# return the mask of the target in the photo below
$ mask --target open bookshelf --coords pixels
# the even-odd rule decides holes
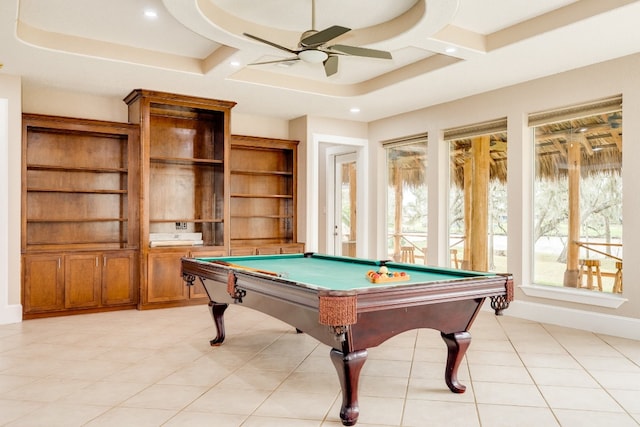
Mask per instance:
[[[141,167],[140,230],[140,258],[141,308],[187,304],[205,300],[204,295],[189,290],[180,278],[180,257],[210,254],[223,255],[227,253],[229,234],[227,216],[228,143],[231,109],[236,103],[139,89],[131,92],[124,100],[129,108],[129,122],[140,125]]]
[[[137,223],[137,138],[137,127],[128,124],[51,116],[23,114],[22,231],[21,243],[25,267],[23,271],[25,316],[46,312],[63,312],[80,308],[97,309],[121,304],[128,305],[136,303],[134,261],[139,239]],[[114,277],[111,261],[115,255],[125,260],[125,269],[118,265],[118,277]],[[111,300],[101,296],[115,293],[120,294],[119,286],[123,287],[124,296]],[[84,284],[80,276],[85,275],[96,278]],[[81,257],[87,262],[78,262]]]
[[[297,172],[296,165],[298,141],[237,135],[233,135],[231,139],[230,166],[230,245],[232,254],[255,254],[280,253],[284,251],[303,251],[303,245],[297,245],[296,214],[297,192]]]

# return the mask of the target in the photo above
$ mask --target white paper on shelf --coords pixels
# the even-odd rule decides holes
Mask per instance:
[[[150,241],[161,241],[184,240],[202,240],[202,233],[192,232],[180,232],[178,233],[150,233],[149,238]]]
[[[200,246],[204,245],[203,240],[158,240],[154,241],[150,241],[149,245],[152,247],[187,246]]]

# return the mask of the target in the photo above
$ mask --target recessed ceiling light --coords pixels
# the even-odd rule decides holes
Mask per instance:
[[[361,111],[360,108],[356,107],[352,107],[350,110],[351,113],[359,113]]]
[[[445,52],[448,53],[452,53],[456,52],[457,49],[454,47],[449,47],[445,49]]]
[[[233,67],[239,67],[241,65],[239,61],[233,60],[235,61],[231,61],[230,64]]]
[[[151,9],[147,9],[144,11],[144,15],[146,18],[153,19],[157,18],[158,15],[156,11]]]

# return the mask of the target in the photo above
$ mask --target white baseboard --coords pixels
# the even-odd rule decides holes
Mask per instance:
[[[536,303],[520,301],[512,301],[508,309],[503,312],[505,316],[510,316],[538,322],[550,324],[630,339],[640,340],[640,319],[617,316],[583,310],[579,310],[555,306]],[[482,308],[491,310],[487,300]]]
[[[7,324],[18,323],[22,322],[22,306],[19,304],[15,305],[11,305],[0,307],[0,325]]]

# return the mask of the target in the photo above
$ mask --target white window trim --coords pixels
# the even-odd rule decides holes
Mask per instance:
[[[617,309],[623,304],[629,300],[621,296],[583,289],[530,284],[518,286],[526,296],[571,302],[581,304]]]
[[[605,293],[590,290],[558,286],[529,284],[518,286],[526,296],[556,300],[592,306],[616,309],[629,300],[621,295]],[[533,127],[556,120],[557,121],[571,120],[577,117],[620,110],[622,106],[622,95],[616,95],[611,97],[598,100],[582,105],[578,105],[553,111],[533,113],[529,114],[527,126],[530,134]],[[529,144],[532,150],[534,144]],[[529,250],[534,251],[533,247]],[[532,191],[532,185],[529,190]]]

